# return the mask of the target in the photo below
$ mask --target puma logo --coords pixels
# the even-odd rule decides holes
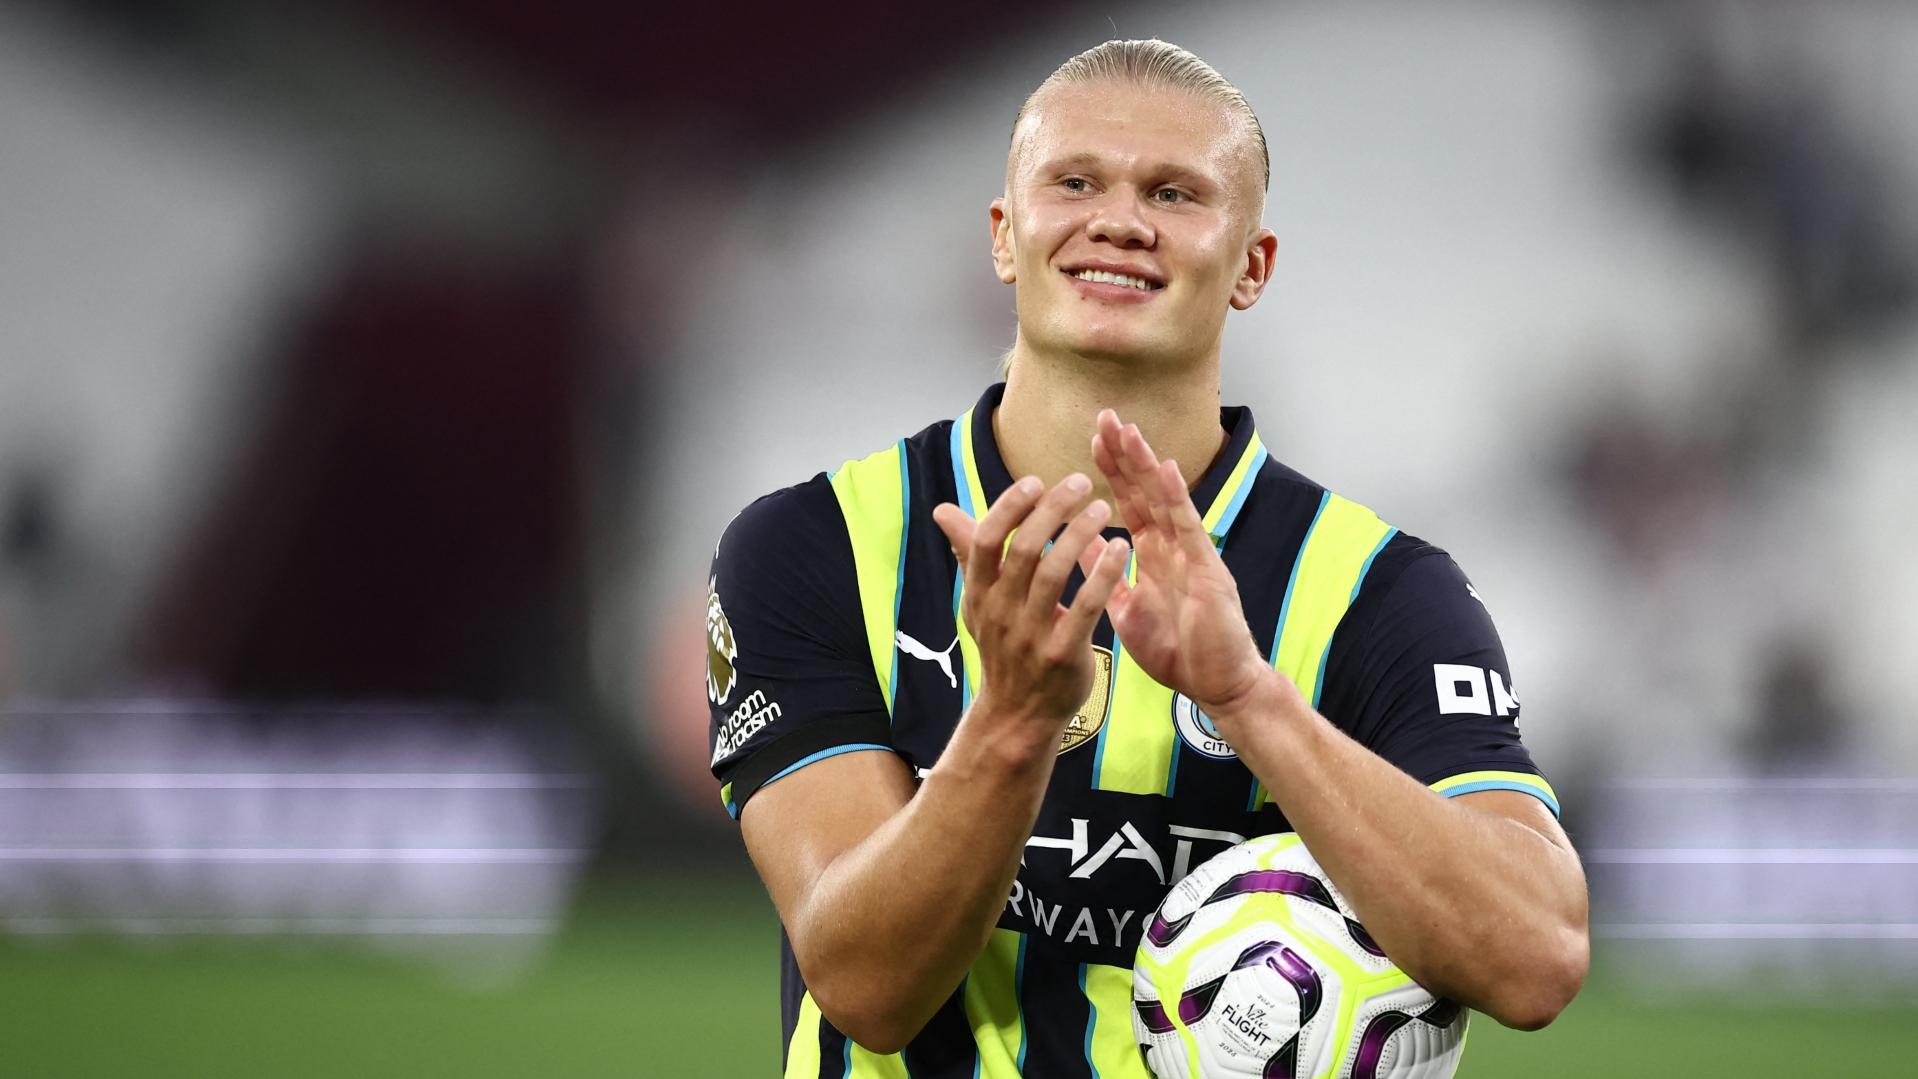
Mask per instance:
[[[898,649],[913,658],[936,663],[948,679],[953,688],[958,688],[958,680],[952,666],[951,654],[958,643],[958,636],[945,650],[935,651],[902,631],[896,631],[896,644]]]

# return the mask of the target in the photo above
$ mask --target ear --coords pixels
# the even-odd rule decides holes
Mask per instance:
[[[1231,306],[1238,310],[1247,310],[1257,302],[1269,282],[1276,250],[1276,236],[1270,229],[1261,227],[1254,236],[1247,248],[1243,270],[1235,284],[1230,300]]]
[[[1010,284],[1016,282],[1016,243],[1013,236],[1010,221],[1005,212],[1006,200],[1003,195],[992,200],[989,211],[991,234],[991,254],[997,275],[1003,283]]]

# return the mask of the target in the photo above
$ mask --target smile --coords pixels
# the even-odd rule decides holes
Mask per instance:
[[[1098,284],[1115,285],[1142,291],[1157,291],[1165,286],[1138,277],[1090,268],[1076,271],[1068,271],[1067,275],[1081,281]]]

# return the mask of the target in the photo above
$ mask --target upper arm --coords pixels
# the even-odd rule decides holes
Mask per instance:
[[[746,846],[783,915],[790,915],[824,867],[898,810],[912,794],[912,771],[893,750],[891,725],[867,645],[849,539],[829,484],[822,478],[768,496],[751,505],[730,524],[713,558],[708,603],[710,740],[713,770],[728,811],[740,819]]]
[[[803,921],[797,917],[820,875],[842,854],[872,834],[907,803],[915,788],[912,772],[902,759],[891,753],[863,752],[840,755],[814,764],[763,790],[742,812],[740,819],[746,849],[790,932]]]
[[[820,761],[861,750],[892,750],[892,726],[867,645],[850,542],[830,486],[823,476],[758,500],[736,517],[723,536],[712,561],[707,616],[711,765],[727,809],[736,817],[758,792]]]
[[[1454,561],[1442,551],[1407,536],[1394,572],[1356,602],[1334,641],[1327,691],[1321,710],[1366,747],[1449,798],[1486,792],[1514,792],[1536,801],[1549,818],[1559,813],[1556,795],[1520,739],[1517,691],[1500,637],[1481,598]]]
[[[1545,842],[1576,858],[1575,850],[1558,819],[1541,800],[1529,794],[1507,789],[1489,789],[1458,796],[1455,801],[1483,813],[1503,819],[1534,832]]]

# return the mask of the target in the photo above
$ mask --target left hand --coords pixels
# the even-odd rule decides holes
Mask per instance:
[[[1135,425],[1123,424],[1109,408],[1100,412],[1093,442],[1094,459],[1110,485],[1136,552],[1136,583],[1121,582],[1106,605],[1113,628],[1128,654],[1155,680],[1187,696],[1214,717],[1250,695],[1271,670],[1258,651],[1244,616],[1236,583],[1220,557],[1174,461],[1159,461]]]

